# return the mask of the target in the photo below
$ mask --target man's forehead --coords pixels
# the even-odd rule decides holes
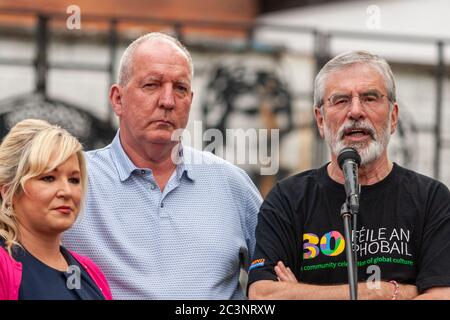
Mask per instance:
[[[161,38],[155,38],[153,39],[149,39],[141,43],[135,50],[134,55],[146,55],[154,53],[171,51],[173,55],[174,54],[181,55],[186,61],[189,65],[189,59],[186,53],[178,46],[173,42],[167,39]]]
[[[380,70],[374,66],[364,63],[358,63],[340,68],[331,72],[326,78],[325,87],[326,91],[333,89],[348,89],[357,88],[378,89],[382,90],[385,89],[385,82]]]
[[[156,38],[154,39],[150,39],[140,44],[135,50],[133,60],[139,60],[139,63],[133,63],[133,69],[138,72],[141,68],[143,63],[150,62],[162,65],[173,65],[175,69],[178,66],[187,68],[189,75],[191,72],[191,66],[187,54],[179,47],[174,43],[169,40],[162,38]]]
[[[160,69],[158,65],[153,65],[153,68],[150,70],[143,70],[139,74],[141,79],[138,81],[158,81],[171,80],[176,81],[182,83],[190,83],[190,74],[188,70],[183,68],[179,68],[175,65],[170,66],[168,70],[166,66],[162,65]]]

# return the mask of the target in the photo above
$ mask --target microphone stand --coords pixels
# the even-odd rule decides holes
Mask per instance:
[[[347,147],[342,149],[337,157],[337,163],[343,172],[345,183],[346,202],[342,205],[340,213],[344,224],[345,244],[348,273],[348,280],[351,300],[357,300],[358,275],[357,268],[357,256],[353,241],[357,239],[356,235],[357,227],[356,221],[359,208],[359,199],[361,191],[361,186],[358,182],[358,168],[361,163],[361,158],[356,149],[351,147]]]
[[[341,207],[341,218],[343,219],[344,227],[344,234],[346,245],[345,244],[346,253],[348,277],[349,288],[350,292],[350,300],[357,300],[358,291],[357,290],[358,284],[357,261],[356,250],[353,250],[353,243],[352,230],[356,232],[356,224],[357,212],[353,212],[353,210],[351,210],[347,200]],[[353,223],[353,229],[352,226],[352,221]]]

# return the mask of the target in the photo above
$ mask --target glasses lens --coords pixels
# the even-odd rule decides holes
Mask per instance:
[[[360,99],[363,105],[367,107],[375,107],[379,105],[381,103],[382,95],[376,92],[369,92],[371,93],[366,93],[360,96]]]
[[[347,95],[332,95],[329,100],[331,105],[334,106],[338,106],[345,107],[348,105],[351,98]]]

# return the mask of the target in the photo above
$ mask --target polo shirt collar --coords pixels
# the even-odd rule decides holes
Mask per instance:
[[[127,180],[133,172],[137,170],[147,169],[149,168],[140,168],[135,165],[128,156],[124,150],[121,144],[120,137],[120,130],[118,130],[111,144],[111,152],[114,163],[119,177],[121,181]],[[195,179],[195,175],[193,166],[185,161],[184,160],[184,149],[182,145],[178,153],[181,157],[181,161],[176,168],[176,174],[178,181],[184,176],[193,181]]]
[[[193,166],[188,160],[193,158],[189,157],[186,158],[187,147],[186,149],[180,141],[180,146],[178,152],[178,154],[181,159],[180,163],[177,166],[176,170],[177,178],[180,180],[184,173],[187,178],[193,181],[194,181],[196,176],[195,173]]]

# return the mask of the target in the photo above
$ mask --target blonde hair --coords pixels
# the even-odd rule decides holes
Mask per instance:
[[[26,119],[16,124],[5,137],[0,146],[0,185],[2,192],[0,199],[0,237],[5,238],[5,247],[11,256],[12,245],[19,245],[18,223],[12,213],[12,205],[14,196],[20,196],[24,189],[25,183],[30,179],[55,169],[73,155],[77,155],[80,168],[80,179],[83,196],[86,189],[86,165],[81,144],[77,139],[65,130],[55,125],[50,124],[44,120]]]

